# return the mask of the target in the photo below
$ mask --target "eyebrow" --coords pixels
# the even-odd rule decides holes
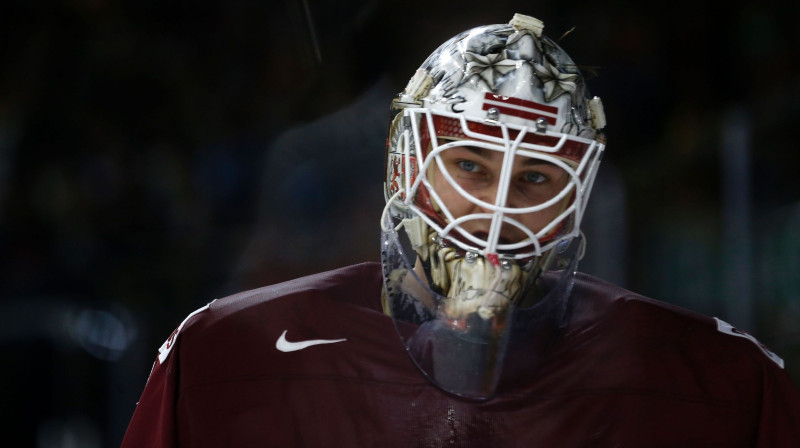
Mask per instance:
[[[487,150],[483,148],[476,147],[470,146],[458,146],[458,148],[462,148],[467,150],[482,158],[487,159],[491,157],[487,154]]]
[[[484,159],[492,158],[487,154],[487,149],[478,147],[470,146],[458,146],[458,148],[463,148]],[[544,165],[549,165],[556,166],[551,162],[535,158],[525,157],[525,160],[521,163],[525,166]],[[518,157],[524,157],[523,155]]]
[[[530,165],[549,165],[554,166],[556,165],[551,162],[539,159],[529,158],[523,162],[523,165],[529,166]]]

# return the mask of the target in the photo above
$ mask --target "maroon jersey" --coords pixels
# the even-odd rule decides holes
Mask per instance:
[[[335,446],[428,447],[435,446],[480,447],[552,446],[563,447],[800,447],[800,396],[777,358],[751,337],[719,321],[637,295],[594,278],[578,274],[572,294],[572,318],[558,340],[549,346],[536,370],[488,401],[463,400],[445,393],[426,380],[407,355],[390,318],[380,311],[381,272],[380,265],[369,262],[219,299],[189,316],[163,345],[123,442],[123,447],[328,447]]]

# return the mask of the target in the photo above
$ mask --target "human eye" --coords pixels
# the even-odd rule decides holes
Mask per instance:
[[[480,166],[476,162],[469,160],[460,160],[456,162],[460,169],[466,172],[475,173],[480,171]]]
[[[539,172],[534,171],[530,171],[523,174],[523,181],[530,183],[539,184],[543,183],[548,180],[547,176]]]

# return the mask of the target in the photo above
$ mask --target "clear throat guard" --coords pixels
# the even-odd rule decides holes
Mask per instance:
[[[424,259],[397,218],[385,213],[382,242],[382,263],[385,287],[384,296],[384,311],[393,317],[399,335],[413,361],[428,379],[443,390],[461,397],[482,400],[490,398],[501,388],[513,388],[516,371],[530,374],[538,363],[537,347],[544,347],[566,322],[568,300],[582,242],[580,237],[567,241],[549,254],[551,265],[548,273],[542,278],[537,260],[530,260],[521,267],[515,260],[505,265],[496,264],[481,255],[470,260],[454,251],[446,251],[446,260],[434,254],[442,249],[435,243],[428,246],[428,260]],[[444,288],[433,280],[436,270],[446,270],[452,283]],[[527,291],[528,297],[516,296],[517,291]]]

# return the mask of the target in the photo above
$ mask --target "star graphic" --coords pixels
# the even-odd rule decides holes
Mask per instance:
[[[537,77],[544,83],[545,95],[545,101],[549,102],[553,99],[565,93],[573,93],[576,89],[579,78],[579,74],[569,73],[562,73],[557,67],[553,65],[544,57],[542,64],[534,64],[534,69]]]
[[[465,60],[467,61],[466,70],[467,78],[477,73],[491,88],[495,88],[497,78],[510,72],[517,68],[518,61],[507,59],[506,50],[499,53],[482,54],[471,52],[465,52]]]

